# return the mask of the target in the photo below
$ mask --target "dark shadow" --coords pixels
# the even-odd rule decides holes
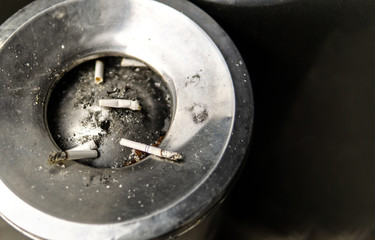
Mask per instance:
[[[375,139],[373,106],[375,99],[375,72],[374,67],[375,43],[375,1],[293,1],[282,5],[248,8],[237,8],[233,6],[221,6],[198,0],[194,1],[213,17],[231,37],[239,49],[247,64],[254,90],[255,116],[252,146],[244,171],[224,205],[224,215],[217,239],[329,239],[341,237],[340,239],[363,239],[370,236],[373,231],[375,209],[373,205],[375,194],[372,187],[375,180],[373,175],[375,151],[371,147]]]

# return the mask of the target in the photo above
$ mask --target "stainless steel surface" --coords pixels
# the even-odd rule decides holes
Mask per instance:
[[[0,27],[0,107],[7,110],[0,112],[2,123],[0,127],[0,193],[0,213],[25,232],[46,239],[143,239],[166,236],[175,236],[192,226],[222,199],[242,163],[249,143],[252,124],[252,103],[250,81],[243,61],[231,41],[214,21],[188,2],[176,1],[147,1],[129,0],[83,1],[37,0]],[[173,102],[173,114],[171,126],[161,146],[184,154],[184,163],[176,164],[159,160],[151,156],[136,166],[118,169],[96,169],[80,164],[70,164],[64,170],[46,165],[49,153],[59,150],[48,132],[46,116],[49,95],[57,81],[68,71],[84,61],[98,57],[115,55],[135,57],[145,62],[161,75],[171,89]],[[194,121],[197,116],[205,116],[199,121]]]
[[[219,8],[223,7],[238,8],[245,8],[260,7],[277,6],[285,4],[290,2],[299,1],[297,0],[192,0],[192,2],[197,2],[195,3],[206,5],[210,7],[214,7],[214,6]]]
[[[26,240],[30,239],[12,227],[6,222],[1,218],[0,219],[0,239],[9,240]]]

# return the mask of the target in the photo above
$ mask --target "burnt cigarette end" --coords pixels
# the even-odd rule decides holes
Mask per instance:
[[[48,160],[48,164],[52,165],[60,163],[65,160],[67,159],[67,155],[65,151],[64,153],[63,151],[61,152],[55,152],[50,154]]]

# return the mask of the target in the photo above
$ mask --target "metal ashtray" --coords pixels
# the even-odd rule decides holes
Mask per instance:
[[[242,58],[228,36],[209,16],[189,2],[177,0],[150,1],[140,0],[71,1],[57,0],[37,0],[9,19],[0,27],[0,102],[1,106],[0,145],[0,212],[2,217],[25,234],[36,239],[141,239],[179,237],[192,229],[220,203],[242,165],[250,140],[253,115],[253,106],[250,80]],[[73,161],[63,166],[53,166],[46,164],[50,153],[62,150],[62,144],[51,126],[55,126],[50,117],[54,97],[62,79],[84,64],[96,59],[125,57],[138,60],[160,77],[162,83],[155,82],[156,86],[165,85],[170,98],[163,106],[169,107],[158,128],[166,130],[159,147],[179,152],[183,155],[183,161],[176,163],[151,155],[132,165],[120,166],[112,159],[124,156],[116,139],[110,144],[111,138],[100,147],[100,160],[110,164],[104,165]],[[147,114],[159,106],[152,95],[143,98]],[[73,122],[76,115],[62,115],[65,122]],[[80,88],[89,90],[93,88],[88,85]],[[62,134],[70,128],[61,128]],[[109,129],[108,123],[102,126]]]

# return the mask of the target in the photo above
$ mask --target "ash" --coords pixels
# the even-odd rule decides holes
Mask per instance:
[[[168,88],[160,76],[148,68],[120,67],[121,58],[104,58],[105,66],[104,83],[98,85],[94,81],[94,61],[84,63],[64,76],[52,93],[48,108],[48,121],[50,130],[57,144],[61,149],[65,150],[92,140],[98,144],[100,156],[94,160],[84,160],[79,162],[95,167],[106,168],[117,168],[129,165],[134,161],[134,155],[129,148],[122,147],[119,142],[122,137],[147,144],[152,144],[165,134],[169,127],[171,116],[171,101]],[[97,106],[99,99],[113,99],[111,98],[138,100],[143,110],[137,111],[126,109],[108,109]]]

